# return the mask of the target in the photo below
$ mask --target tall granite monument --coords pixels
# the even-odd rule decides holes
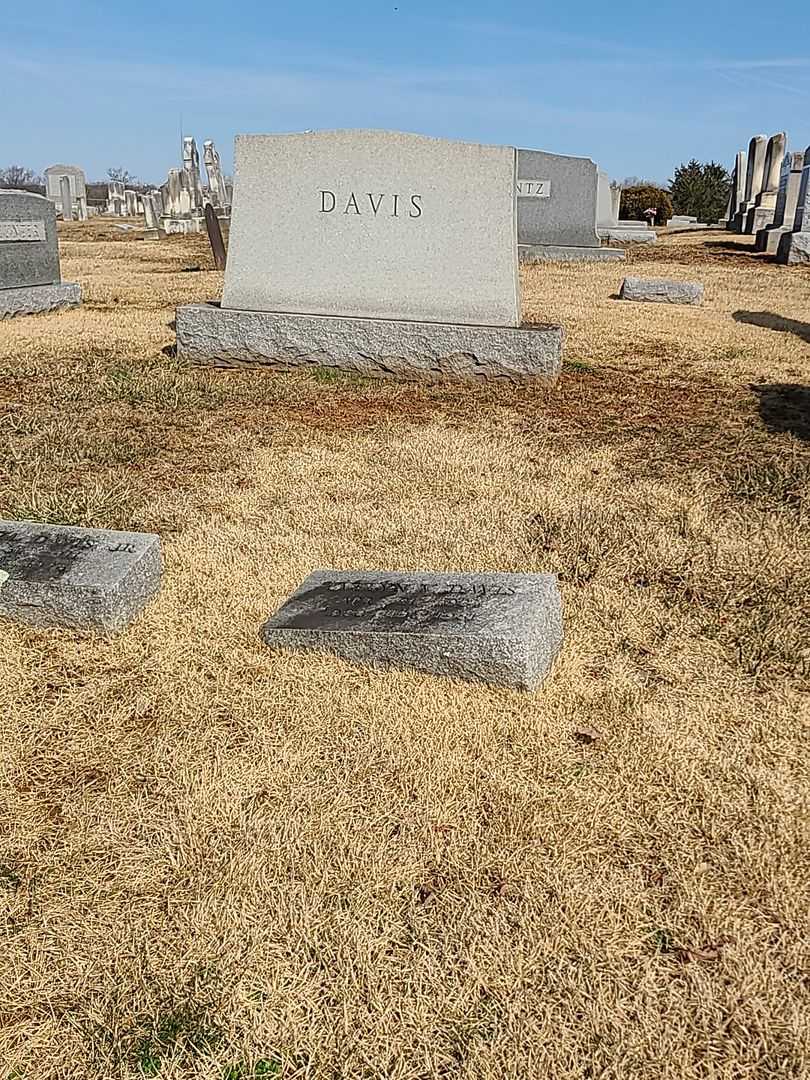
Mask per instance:
[[[0,190],[0,319],[17,315],[32,314],[77,306],[82,302],[80,285],[61,282],[57,237],[56,210],[54,202],[40,195],[18,190]]]
[[[793,231],[805,156],[804,152],[791,152],[786,154],[783,160],[773,222],[757,232],[755,250],[777,254],[782,235]]]
[[[517,152],[513,147],[470,144],[395,132],[342,130],[310,133],[237,137],[235,191],[222,306],[194,304],[177,309],[178,356],[193,362],[230,366],[261,364],[274,367],[329,366],[371,376],[413,379],[525,379],[557,376],[561,362],[562,328],[555,326],[520,328],[515,201]]]
[[[804,162],[792,230],[781,237],[777,254],[777,262],[789,265],[810,265],[810,147],[808,147],[804,156]]]

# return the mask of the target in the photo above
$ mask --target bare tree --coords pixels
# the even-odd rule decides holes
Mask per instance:
[[[41,177],[32,170],[20,165],[14,164],[0,170],[0,188],[23,189],[41,187],[44,183]]]
[[[134,188],[139,182],[136,176],[122,167],[114,167],[107,170],[107,175],[110,181],[122,182],[127,188]]]

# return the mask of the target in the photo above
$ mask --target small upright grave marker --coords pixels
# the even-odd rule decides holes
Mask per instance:
[[[481,573],[409,573],[321,570],[313,572],[261,629],[266,644],[279,648],[327,651],[359,663],[402,666],[430,673],[531,690],[543,682],[563,639],[561,598],[554,574]]]
[[[92,529],[24,521],[0,521],[0,616],[37,626],[85,629],[114,633],[127,626],[159,590],[162,566],[159,537],[151,534]]]
[[[61,282],[56,225],[56,210],[53,202],[37,194],[15,190],[0,190],[0,319],[21,314],[29,314],[76,306],[82,302],[80,285]]]

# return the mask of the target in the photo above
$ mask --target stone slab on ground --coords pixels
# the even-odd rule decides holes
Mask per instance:
[[[626,254],[623,249],[604,247],[584,247],[549,245],[521,245],[518,250],[520,263],[544,261],[575,262],[584,261],[592,262],[613,261],[621,261],[626,259]]]
[[[126,627],[158,591],[162,572],[160,541],[158,535],[46,524],[36,522],[0,520],[0,617],[37,626],[95,630],[112,634]]]
[[[211,304],[196,304],[179,307],[176,312],[177,356],[193,363],[224,367],[268,366],[274,368],[331,367],[359,375],[419,381],[502,379],[520,383],[534,378],[557,379],[561,365],[563,330],[558,326],[522,328],[462,325],[295,314],[227,310]]]
[[[82,297],[81,285],[74,283],[64,283],[60,284],[33,286],[0,290],[0,319],[77,307],[81,305]]]
[[[620,226],[618,228],[600,229],[600,236],[613,244],[653,244],[657,242],[657,233],[653,230],[644,228],[643,225],[636,229]]]
[[[620,292],[620,299],[633,301],[696,305],[701,304],[704,296],[704,286],[700,283],[645,279],[626,277],[623,282]]]
[[[533,691],[542,682],[563,642],[562,603],[555,574],[475,573],[413,573],[319,570],[312,573],[261,629],[262,639],[272,647],[330,652],[348,660],[366,664],[412,668],[420,671]]]

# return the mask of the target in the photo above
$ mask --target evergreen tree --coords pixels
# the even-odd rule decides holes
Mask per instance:
[[[670,191],[675,213],[694,216],[701,222],[712,223],[721,218],[725,212],[727,206],[731,183],[731,179],[726,169],[714,161],[704,164],[694,159],[678,167],[670,184]]]

